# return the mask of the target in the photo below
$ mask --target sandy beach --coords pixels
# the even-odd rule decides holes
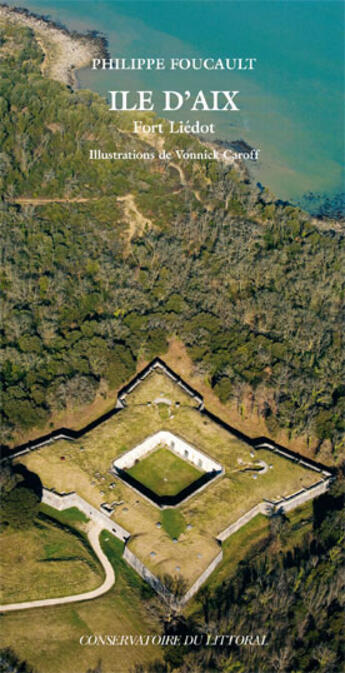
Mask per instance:
[[[43,51],[45,56],[42,66],[42,74],[75,88],[78,86],[74,71],[89,64],[92,58],[105,56],[107,52],[105,39],[99,36],[84,35],[76,33],[72,33],[43,17],[37,16],[24,9],[13,9],[5,5],[0,5],[0,24],[5,21],[29,27],[34,31],[36,38]]]

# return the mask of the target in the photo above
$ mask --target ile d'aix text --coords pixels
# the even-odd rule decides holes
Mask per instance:
[[[240,91],[218,90],[213,90],[205,92],[200,89],[194,96],[188,89],[182,93],[178,91],[170,90],[166,90],[156,94],[160,97],[159,106],[162,111],[175,111],[181,109],[187,102],[190,111],[236,111],[240,110],[234,100]],[[110,111],[151,111],[155,109],[156,105],[153,99],[153,92],[146,90],[139,90],[135,92],[125,91],[109,91],[110,101]]]

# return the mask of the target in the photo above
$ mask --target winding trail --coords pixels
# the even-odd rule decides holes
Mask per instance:
[[[108,559],[102,550],[99,540],[99,536],[103,528],[100,524],[93,523],[90,528],[88,534],[89,541],[96,555],[100,561],[105,572],[105,578],[102,584],[97,588],[91,591],[79,594],[56,598],[37,600],[19,603],[0,605],[0,612],[7,612],[26,609],[53,606],[89,600],[99,597],[108,591],[115,584],[115,573],[113,568]]]

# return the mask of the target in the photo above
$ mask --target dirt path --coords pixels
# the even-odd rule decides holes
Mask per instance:
[[[108,591],[112,587],[115,582],[115,573],[113,568],[108,559],[102,550],[99,540],[100,533],[103,529],[101,525],[97,523],[93,523],[88,533],[88,539],[96,555],[100,561],[105,572],[105,578],[102,584],[97,588],[91,591],[79,594],[56,598],[37,600],[19,603],[0,605],[0,612],[7,612],[26,609],[52,606],[89,600],[99,597]]]
[[[181,166],[170,160],[169,165],[176,169],[179,174],[180,180],[182,186],[186,186],[187,185],[187,181],[183,170]]]
[[[124,203],[124,214],[129,227],[128,232],[128,247],[134,235],[142,235],[147,224],[151,229],[153,225],[152,221],[144,216],[138,209],[135,203],[134,197],[131,193],[127,195],[122,197],[118,197],[117,201]],[[128,252],[130,248],[126,251]]]

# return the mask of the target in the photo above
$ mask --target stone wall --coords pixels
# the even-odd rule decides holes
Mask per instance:
[[[119,398],[122,403],[125,403],[126,396],[134,390],[136,386],[152,372],[158,369],[162,371],[186,392],[189,396],[195,400],[200,408],[203,404],[203,399],[201,395],[184,381],[159,358],[155,358],[147,367],[136,375],[129,384],[119,391]]]
[[[309,487],[304,489],[296,494],[280,500],[280,501],[272,503],[274,506],[276,511],[280,511],[287,512],[324,493],[327,491],[333,478],[327,478],[329,479],[324,479]]]
[[[43,487],[42,502],[53,507],[58,510],[61,511],[71,507],[76,507],[86,515],[89,518],[100,523],[103,527],[114,535],[119,539],[124,542],[130,537],[130,533],[127,531],[117,523],[113,521],[105,514],[86,502],[86,501],[75,493],[63,494],[58,494]]]
[[[75,438],[67,432],[63,433],[54,434],[54,436],[49,436],[44,439],[40,439],[28,442],[28,447],[18,450],[14,450],[12,453],[13,457],[17,457],[21,455],[24,455],[30,452],[46,445],[51,444],[55,442],[60,440],[64,440],[73,441]]]
[[[285,458],[291,461],[313,470],[327,477],[331,477],[332,473],[324,468],[324,467],[317,464],[313,460],[307,459],[302,458],[299,454],[296,454],[291,451],[277,446],[274,443],[267,441],[255,444],[254,448],[257,450],[261,448],[265,448],[281,455]]]
[[[157,577],[143,564],[131,550],[130,551],[126,545],[123,555],[123,557],[132,568],[161,596],[165,598],[169,597],[170,600],[174,600],[172,596]],[[175,602],[179,606],[185,605],[207,579],[223,558],[223,553],[221,549],[218,554],[181,599]]]
[[[157,577],[149,570],[127,546],[125,546],[123,557],[130,566],[161,596],[166,596],[167,592],[163,585]]]
[[[223,553],[221,549],[219,553],[215,558],[209,565],[206,569],[199,577],[186,593],[180,601],[180,604],[183,605],[188,602],[193,595],[197,593],[201,586],[208,578],[223,558]]]
[[[287,497],[277,501],[266,500],[254,507],[221,532],[216,538],[221,543],[247,523],[259,513],[263,514],[267,516],[274,515],[274,512],[287,512],[326,492],[330,485],[333,477],[328,477],[327,479],[323,479],[311,486],[303,489]]]
[[[113,467],[123,469],[132,467],[136,461],[155,448],[160,444],[166,444],[171,450],[182,458],[193,464],[206,472],[218,472],[222,471],[222,466],[205,454],[171,432],[162,430],[149,437],[132,449],[114,461]]]
[[[268,516],[269,504],[265,502],[258,504],[230,525],[219,534],[216,539],[220,542],[222,542],[246,524],[259,513],[266,515]]]

